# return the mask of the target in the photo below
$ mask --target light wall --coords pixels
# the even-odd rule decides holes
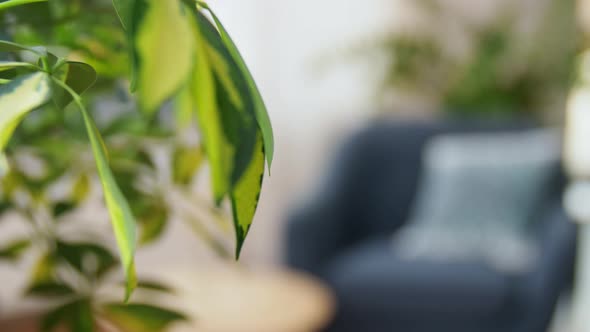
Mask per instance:
[[[380,77],[379,66],[373,68],[349,63],[347,52],[366,39],[386,31],[390,25],[395,9],[395,1],[387,0],[302,0],[298,1],[276,0],[210,0],[210,4],[224,20],[254,74],[265,98],[275,130],[276,154],[271,177],[266,180],[255,225],[245,248],[245,259],[260,262],[276,262],[280,255],[282,226],[288,209],[312,187],[335,142],[352,128],[362,125],[375,111],[372,97]]]

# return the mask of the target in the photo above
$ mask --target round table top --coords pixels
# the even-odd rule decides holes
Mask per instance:
[[[201,271],[174,271],[167,273],[166,277],[183,293],[179,295],[181,303],[176,304],[195,319],[195,325],[190,328],[180,326],[173,332],[190,331],[215,332],[314,332],[319,330],[327,324],[333,313],[334,301],[329,291],[318,281],[311,277],[296,272],[281,270],[250,271],[234,267]]]

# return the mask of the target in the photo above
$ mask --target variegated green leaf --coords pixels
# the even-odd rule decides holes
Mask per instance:
[[[156,111],[165,100],[173,96],[186,81],[193,67],[193,42],[189,11],[182,1],[174,0],[145,0],[143,7],[135,12],[136,28],[131,33],[132,42],[135,49],[135,69],[137,73],[137,89],[141,108],[149,113]]]
[[[233,165],[230,192],[234,214],[234,225],[237,242],[236,257],[239,257],[241,249],[253,219],[258,200],[264,168],[264,151],[262,147],[262,137],[257,123],[255,110],[256,106],[249,90],[247,79],[225,46],[218,31],[207,18],[199,12],[197,16],[201,31],[205,36],[207,43],[208,57],[217,82],[217,100],[221,115],[225,136],[229,144],[234,148],[232,157]],[[253,169],[261,169],[255,180],[251,179],[254,173]],[[253,187],[246,188],[244,182]],[[256,164],[261,160],[261,164]],[[256,193],[248,195],[252,192]]]
[[[256,118],[262,134],[264,142],[266,158],[268,164],[270,168],[274,154],[274,140],[272,127],[268,113],[265,104],[257,86],[244,60],[234,42],[219,19],[206,3],[198,1],[199,5],[208,10],[212,16],[216,24],[224,44],[247,81],[249,92],[254,103],[255,107]]]
[[[36,69],[37,67],[31,64],[22,62],[6,61],[0,61],[0,72],[2,71],[9,70],[14,68],[21,67]]]
[[[136,286],[137,282],[134,263],[134,257],[136,246],[136,226],[134,217],[129,204],[115,180],[114,176],[109,165],[106,152],[106,146],[93,120],[83,104],[79,96],[75,91],[60,80],[54,79],[53,81],[70,94],[80,109],[91,145],[103,189],[103,193],[110,216],[119,250],[119,252],[126,278],[126,286],[125,301],[128,300]]]
[[[201,32],[205,37],[208,60],[215,78],[217,103],[221,117],[226,140],[234,149],[231,157],[232,169],[230,187],[235,186],[247,167],[252,157],[256,140],[257,127],[254,110],[255,106],[248,90],[247,81],[224,45],[218,32],[208,18],[198,11],[197,16]]]
[[[195,40],[195,62],[194,75],[191,82],[197,111],[197,116],[200,127],[206,153],[211,169],[211,180],[215,199],[218,204],[229,191],[233,166],[233,157],[234,149],[229,143],[225,135],[222,116],[217,101],[217,91],[214,74],[212,70],[207,49],[208,45],[201,31],[201,27],[194,21],[193,28],[193,33]]]
[[[258,134],[253,158],[250,161],[246,170],[232,190],[231,195],[232,207],[237,244],[236,249],[236,258],[239,258],[243,244],[249,231],[255,215],[259,200],[264,175],[265,165],[265,156],[262,136]]]
[[[50,79],[48,75],[44,73],[39,72],[22,76],[5,85],[0,86],[0,153],[3,151],[14,131],[24,116],[29,112],[41,106],[47,102],[51,96]]]
[[[82,108],[82,113],[96,162],[98,171],[103,188],[104,196],[113,226],[115,235],[119,249],[121,260],[126,276],[126,289],[125,300],[128,300],[137,282],[134,263],[134,255],[136,247],[136,230],[135,219],[127,201],[117,184],[108,163],[104,148],[104,144],[95,124],[86,110]]]

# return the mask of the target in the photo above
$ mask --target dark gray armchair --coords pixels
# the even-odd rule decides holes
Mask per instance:
[[[287,233],[287,262],[291,267],[306,271],[323,279],[335,292],[338,303],[336,318],[327,330],[338,332],[543,332],[547,329],[559,296],[571,283],[575,251],[576,227],[567,220],[561,206],[563,176],[557,171],[552,185],[546,188],[546,199],[537,208],[536,221],[530,230],[541,247],[541,256],[530,270],[516,275],[504,275],[479,262],[465,263],[442,263],[400,260],[391,255],[391,236],[408,218],[420,175],[422,149],[426,141],[434,135],[451,132],[496,131],[511,131],[531,127],[523,122],[493,122],[463,121],[400,123],[389,121],[380,121],[353,137],[343,148],[327,176],[323,189],[314,195],[311,204],[294,212],[289,221]]]

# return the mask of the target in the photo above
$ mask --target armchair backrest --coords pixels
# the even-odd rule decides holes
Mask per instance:
[[[358,239],[370,236],[390,234],[407,220],[416,192],[421,172],[423,146],[434,136],[445,133],[518,131],[533,128],[533,124],[523,121],[508,120],[498,121],[460,120],[405,122],[389,120],[380,120],[357,134],[345,145],[333,170],[332,178],[328,185],[340,209],[347,228],[351,235]],[[548,195],[557,197],[560,193],[561,182],[556,179],[556,185],[548,189]],[[556,178],[561,177],[556,173]]]

